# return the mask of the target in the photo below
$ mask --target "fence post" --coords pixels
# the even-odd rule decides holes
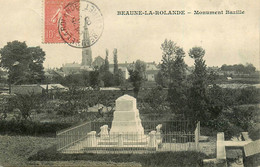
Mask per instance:
[[[156,147],[157,150],[157,145],[158,147],[156,140],[156,131],[151,131],[149,134],[150,138],[149,145],[151,147]]]
[[[120,133],[118,135],[118,146],[121,147],[123,146],[123,135],[124,134]]]
[[[56,137],[57,143],[56,145],[58,152],[60,148],[60,137],[56,131]]]
[[[224,132],[220,132],[218,133],[217,134],[217,154],[216,158],[219,159],[226,159],[225,143],[224,134]]]
[[[88,136],[87,139],[87,146],[90,147],[95,147],[97,144],[96,135],[96,131],[92,131],[88,133],[87,136]]]
[[[195,148],[198,152],[199,148],[199,144],[200,130],[200,121],[198,121],[196,125],[196,128],[194,134],[195,132]]]

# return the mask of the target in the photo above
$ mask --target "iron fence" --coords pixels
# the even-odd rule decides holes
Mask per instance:
[[[116,133],[110,134],[110,129],[113,123],[108,121],[106,122],[87,122],[81,125],[64,130],[57,133],[57,150],[63,153],[108,153],[112,154],[125,153],[149,153],[159,151],[177,151],[198,150],[199,142],[199,123],[194,123],[187,121],[179,120],[174,121],[167,121],[163,122],[157,121],[143,121],[142,125],[144,129],[144,133]],[[105,127],[105,131],[101,129]]]
[[[56,133],[57,145],[57,150],[60,151],[68,149],[69,147],[77,145],[79,142],[84,140],[87,136],[87,135],[91,130],[91,122],[87,122],[80,125],[63,130]]]

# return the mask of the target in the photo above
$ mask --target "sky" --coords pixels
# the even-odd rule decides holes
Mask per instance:
[[[113,57],[112,52],[115,47],[118,51],[118,61],[122,63],[126,62],[132,62],[138,59],[148,62],[153,62],[160,63],[162,56],[161,45],[165,39],[172,40],[186,52],[185,62],[189,65],[193,65],[193,61],[188,55],[189,49],[195,46],[200,46],[205,49],[206,53],[204,57],[208,66],[219,66],[227,64],[251,63],[260,70],[259,47],[259,38],[260,14],[259,1],[235,0],[220,0],[216,1],[210,0],[198,0],[194,1],[182,0],[166,0],[162,1],[154,0],[90,0],[100,8],[104,21],[104,27],[103,32],[99,40],[91,47],[93,58],[100,56],[105,58],[105,50],[109,49],[109,62],[113,63]],[[44,20],[44,0],[0,0],[0,19],[2,23],[0,25],[0,48],[4,47],[7,43],[14,40],[25,41],[28,46],[39,46],[46,52],[46,59],[44,63],[45,68],[61,67],[64,63],[81,62],[81,49],[74,48],[66,44],[43,44]],[[131,10],[157,10],[182,10],[189,11],[193,14],[178,16],[174,15],[170,16],[137,16],[117,15],[117,11],[129,11]],[[213,10],[243,10],[246,14],[238,15],[193,15],[194,10],[212,11]]]

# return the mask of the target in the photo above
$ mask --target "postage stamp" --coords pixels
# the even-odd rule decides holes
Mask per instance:
[[[70,31],[69,34],[73,34],[73,38],[69,39],[66,40],[69,42],[79,42],[79,24],[75,24],[77,20],[79,23],[79,0],[45,0],[44,3],[44,43],[64,43],[64,41],[61,37],[58,31],[58,24],[61,17],[66,17],[67,21],[69,19],[73,20],[73,23],[72,22],[68,22],[67,26],[66,24],[66,29]]]
[[[45,0],[44,5],[45,5],[44,32],[44,43],[65,43],[72,47],[79,48],[83,48],[91,46],[96,43],[101,36],[103,31],[104,26],[103,17],[101,12],[99,8],[93,3],[89,1],[85,0]]]

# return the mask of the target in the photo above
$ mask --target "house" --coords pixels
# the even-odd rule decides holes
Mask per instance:
[[[159,70],[155,62],[147,62],[146,65],[146,71],[155,70]]]
[[[105,60],[100,56],[99,56],[95,58],[92,64],[93,67],[101,67],[105,62]]]
[[[128,66],[130,65],[127,63],[119,63],[118,65],[118,69],[122,71],[123,76],[125,79],[129,79],[130,76],[129,75]],[[109,64],[109,71],[112,73],[114,73],[114,64]]]
[[[146,79],[149,81],[155,81],[155,78],[159,71],[159,69],[155,62],[149,62],[147,63],[146,64]]]
[[[66,75],[78,73],[80,71],[81,65],[78,63],[72,62],[74,63],[66,63],[66,64],[62,66],[62,69],[65,74]]]
[[[78,63],[73,62],[75,63],[67,63],[63,65],[62,69],[65,75],[76,74],[80,73],[80,71],[93,71],[93,70],[92,66],[84,65],[82,65]]]
[[[160,70],[146,70],[146,77],[147,81],[155,81],[155,78],[159,71]]]

